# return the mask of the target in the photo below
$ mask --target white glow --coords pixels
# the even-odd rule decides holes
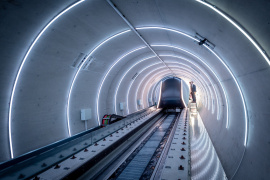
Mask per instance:
[[[71,136],[70,127],[69,113],[70,105],[70,99],[73,87],[77,77],[80,71],[84,65],[86,61],[85,60],[87,60],[97,49],[107,42],[111,40],[116,37],[131,31],[132,30],[127,30],[123,31],[112,36],[108,38],[102,42],[91,51],[87,57],[86,57],[83,63],[82,62],[76,73],[72,81],[69,91],[68,95],[67,108],[67,120],[68,124],[69,136]],[[100,125],[99,119],[98,121],[98,125]]]
[[[85,1],[86,0],[80,0],[67,8],[60,13],[51,20],[41,31],[35,39],[29,48],[27,52],[22,61],[17,74],[15,80],[12,90],[11,95],[9,109],[9,141],[11,158],[14,158],[13,148],[12,137],[11,124],[12,114],[12,110],[14,95],[16,88],[18,80],[20,76],[21,71],[25,63],[28,56],[35,45],[39,39],[51,24],[55,21],[61,16],[72,8]]]
[[[213,99],[213,94],[210,87],[208,87],[208,86],[206,82],[202,76],[198,73],[196,73],[195,70],[190,69],[190,67],[189,66],[182,63],[171,61],[173,62],[168,62],[167,60],[167,63],[171,63],[178,64],[185,66],[189,69],[195,72],[200,78],[200,80],[201,78],[203,82],[204,80],[204,85],[205,83],[208,90],[211,93],[209,93],[211,96],[211,100]],[[204,71],[201,70],[203,69],[201,69],[193,63],[191,62],[193,65],[199,69],[205,74],[212,86],[213,86],[213,84],[211,80],[204,72]],[[212,114],[214,109],[213,108],[214,104],[213,106],[213,101],[211,101],[212,104]],[[217,106],[218,111],[217,115],[219,115],[219,105]],[[218,98],[215,89],[214,90],[216,97],[217,98]],[[178,58],[180,57],[175,56],[171,56],[169,57],[174,57]],[[190,60],[182,59],[184,60],[188,61]],[[216,104],[219,104],[219,102],[217,99],[218,103]],[[192,74],[192,72],[188,71],[189,72]],[[183,69],[186,70],[187,72],[187,69]],[[208,108],[209,110],[209,105]],[[181,59],[183,58],[181,58],[179,58]],[[203,84],[202,82],[201,84]]]
[[[142,100],[144,99],[143,96],[145,94],[145,89],[147,85],[148,85],[150,80],[153,80],[151,78],[148,79],[144,85],[144,86],[142,91],[142,95],[141,98]],[[157,75],[156,74],[154,75],[155,79],[159,79],[159,77],[157,78]],[[143,107],[145,107],[143,102]],[[148,99],[148,96],[147,96],[147,99]],[[171,68],[170,68],[171,69]],[[148,94],[148,93],[147,93]],[[143,101],[144,102],[144,101]]]
[[[151,96],[151,100],[153,103],[153,94],[156,89],[156,88],[159,84],[161,81],[165,81],[165,80],[173,77],[175,76],[166,76],[162,78],[160,78],[160,76],[157,78],[155,79],[159,79],[156,83],[156,81],[151,83],[150,85],[150,89],[148,93],[147,94],[147,100],[149,96],[148,97],[149,93],[151,93],[150,98]],[[154,84],[155,84],[155,86],[151,85]],[[150,104],[147,105],[150,106]],[[151,89],[152,87],[152,91]]]
[[[145,58],[133,64],[124,74],[119,82],[117,86],[115,95],[114,96],[114,105],[115,109],[114,107],[115,111],[115,114],[117,114],[117,109],[116,100],[118,93],[119,88],[121,83],[122,83],[122,81],[127,74],[133,67],[142,62],[151,58],[157,57],[155,56],[151,56],[146,58]]]
[[[151,100],[153,103],[154,97],[154,95],[153,95],[156,88],[161,81],[162,79],[157,82],[154,83],[156,84],[152,86],[152,90],[150,90],[149,94],[150,93]],[[204,100],[205,102],[205,98],[206,96],[208,100],[208,90],[207,92],[204,86],[204,85],[201,84],[204,92],[203,95],[204,95],[202,101],[206,108],[207,100],[205,104]],[[186,84],[191,81],[190,77],[188,77],[184,75],[180,75],[180,77],[178,78],[180,78],[184,81],[185,81]],[[148,95],[147,93],[147,99],[148,97],[149,93]],[[167,63],[169,62],[167,61],[166,61]],[[150,104],[149,105],[150,107]]]
[[[201,83],[199,83],[199,80],[198,82],[194,79],[196,79],[194,76],[193,78],[195,82],[195,83],[203,85],[202,86],[204,85]],[[185,75],[181,74],[180,73],[179,77],[185,77]],[[188,75],[191,76],[193,76],[191,74],[193,73],[189,72],[192,73]],[[177,72],[179,73],[179,71],[174,71]],[[185,71],[187,70],[185,69],[184,69]],[[164,78],[163,76],[162,80]],[[173,66],[168,66],[171,67]],[[175,67],[177,68],[179,67]],[[175,75],[177,75],[176,73]],[[177,70],[178,69],[176,69],[176,70]]]
[[[193,65],[197,68],[206,76],[214,90],[217,101],[217,119],[221,118],[220,117],[220,107],[219,100],[217,94],[217,92],[215,88],[213,83],[210,78],[205,71],[204,71],[198,66],[194,63],[184,58],[178,56],[166,55],[162,55],[160,56],[165,56],[172,57],[187,61]],[[187,67],[189,70],[190,68],[191,67],[187,65],[182,63],[171,61],[165,61],[168,63],[175,63],[180,64]],[[213,97],[212,93],[211,88],[209,88],[210,94],[211,92],[211,96],[212,102],[211,100],[212,106],[212,114],[213,112]],[[207,86],[207,84],[204,79],[200,74],[198,74],[205,83]]]
[[[127,105],[128,115],[129,113],[129,108],[128,103],[129,105],[128,100],[129,92],[132,85],[134,81],[130,84],[130,85],[128,89],[127,98],[126,97],[127,101]],[[140,72],[140,73],[146,69],[147,68],[149,67],[147,67]],[[148,83],[146,83],[146,85],[144,86],[144,90],[145,88]],[[138,98],[135,98],[135,105],[136,103],[136,99]],[[137,93],[138,89],[137,89],[136,94],[137,96]],[[183,63],[179,63],[177,64],[181,64]],[[144,91],[143,89],[143,93],[144,95]],[[196,64],[195,66],[197,67]],[[137,107],[136,104],[135,106]],[[185,65],[184,63],[183,65]],[[168,56],[169,56],[169,55],[168,54]],[[176,57],[177,57],[177,56],[176,55]],[[179,58],[179,57],[178,56],[178,58]],[[177,63],[177,62],[176,61],[176,63]],[[193,64],[193,63],[192,62],[192,64]],[[200,68],[199,67],[199,69],[200,69]],[[202,71],[202,70],[201,69],[201,71]],[[203,79],[203,78],[202,77],[202,79]],[[140,83],[141,85],[141,82]],[[205,82],[205,84],[206,84],[206,83]],[[139,84],[139,86],[140,86],[140,85]],[[143,98],[142,97],[142,99],[143,99]],[[138,109],[137,108],[137,110],[138,110]]]
[[[177,30],[169,28],[161,27],[140,27],[135,29],[140,30],[144,30],[153,29],[164,30],[174,32],[178,34],[184,35],[185,36],[198,42],[199,42],[197,39],[187,34]]]
[[[129,100],[128,100],[130,89],[137,78],[135,78],[129,86],[127,93],[126,100],[127,98],[127,114],[129,114]],[[148,66],[143,69],[139,72],[137,77],[145,70],[150,67],[154,66],[155,65],[161,64],[161,62],[157,63],[156,63]],[[137,105],[136,106],[137,108]]]
[[[157,68],[153,70],[146,74],[140,82],[136,89],[135,97],[135,101],[136,101],[138,93],[139,87],[140,87],[142,82],[145,80],[148,75],[149,75],[153,72],[160,69],[165,68],[163,67],[159,68]],[[160,71],[160,73],[165,71],[167,70],[162,70],[164,71]],[[137,107],[136,105],[136,108],[138,111]],[[144,109],[144,104],[143,107]]]
[[[142,99],[144,99],[143,96],[145,93],[144,94],[145,90],[145,89],[148,84],[150,80],[152,80],[150,77],[146,83],[145,83],[142,93]],[[173,72],[179,72],[177,70],[180,68],[177,66],[168,66],[171,68],[177,68],[176,71]],[[194,74],[193,73],[186,70],[186,69],[182,69],[190,73],[190,74]],[[148,98],[148,92],[147,94],[147,100]],[[185,107],[186,107],[185,101],[184,103]],[[183,100],[182,93],[181,95],[181,96]],[[154,76],[156,77],[156,73]],[[166,80],[164,78],[161,79]],[[177,61],[176,64],[178,64]],[[193,78],[195,79],[194,76]],[[158,79],[160,78],[155,78]]]
[[[266,55],[265,55],[261,49],[252,39],[246,32],[235,23],[223,13],[205,2],[204,2],[200,0],[195,0],[209,7],[217,12],[225,18],[231,23],[245,35],[252,43],[262,55],[265,59],[270,66],[270,62]],[[231,71],[229,71],[233,77],[237,86],[241,96],[244,109],[245,117],[245,135],[244,146],[246,146],[247,142],[248,130],[247,123],[248,121],[247,116],[247,112],[244,98],[241,90],[239,85]],[[221,82],[215,72],[202,60],[197,56],[187,51],[177,47],[174,48],[180,49],[188,53],[200,60],[203,64],[207,66],[210,71],[214,74],[218,81],[221,86],[225,96],[226,104],[228,104],[227,101],[228,101],[227,97],[226,93],[227,94]],[[142,27],[140,28],[135,28],[138,29],[156,29],[172,31],[190,38],[198,42],[199,41],[192,37],[191,36],[179,31],[167,28],[159,27]],[[216,53],[206,46],[204,44],[204,46],[217,56],[220,61],[225,65],[225,64],[221,58],[216,55]],[[226,128],[229,128],[229,124],[228,115],[229,115],[228,110],[228,105],[227,108],[227,115]],[[229,70],[227,66],[225,66],[228,70]],[[170,47],[175,47],[173,46],[167,46]]]
[[[229,118],[228,102],[227,94],[223,86],[223,85],[216,74],[208,64],[204,62],[201,58],[194,54],[190,52],[179,47],[168,45],[152,45],[154,48],[154,46],[157,47],[165,47],[174,48],[185,52],[189,54],[197,59],[201,62],[211,71],[218,81],[222,89],[224,94],[227,107],[226,109],[227,111],[226,116],[227,114],[226,128],[229,128],[229,120],[228,116]]]
[[[159,108],[161,99],[161,94],[162,86],[163,82],[161,81],[159,94],[159,98],[157,108]]]
[[[151,93],[150,97],[151,97],[152,104],[154,104],[155,101],[153,97],[154,92],[156,89],[156,88],[160,82],[161,80],[157,82],[155,86],[154,88],[153,86]]]
[[[235,22],[230,18],[222,12],[210,4],[201,0],[195,0],[198,2],[210,8],[219,14],[223,17],[239,30],[254,46],[264,58],[268,64],[269,65],[270,65],[270,61],[266,54],[264,52],[260,47],[253,39],[251,36],[249,36],[247,32],[243,29]]]
[[[180,80],[181,84],[181,98],[184,104],[185,108],[187,107],[185,101],[183,97],[183,84],[182,80]]]

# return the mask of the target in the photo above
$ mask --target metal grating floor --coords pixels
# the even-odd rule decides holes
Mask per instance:
[[[166,131],[169,127],[174,118],[174,115],[169,115],[166,119],[156,132],[155,132],[149,140],[144,146],[141,150],[128,165],[124,170],[118,177],[117,179],[120,180],[131,180],[140,179],[141,176],[152,157],[154,153],[160,142],[165,134]]]

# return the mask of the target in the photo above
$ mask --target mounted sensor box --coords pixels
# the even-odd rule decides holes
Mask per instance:
[[[121,111],[124,110],[124,103],[122,101],[120,104],[119,102],[120,109]]]
[[[142,101],[143,100],[139,99],[138,98],[137,103],[140,107],[142,105]]]
[[[91,109],[90,108],[88,109],[81,109],[81,120],[90,120],[91,118]]]

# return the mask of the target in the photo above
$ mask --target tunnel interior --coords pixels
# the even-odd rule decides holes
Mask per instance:
[[[190,94],[188,92],[184,93],[183,90],[185,88],[181,87],[187,84],[183,83],[181,79],[177,78],[169,78],[171,79],[167,79],[161,82],[162,83],[160,86],[160,98],[158,104],[157,102],[157,107],[160,108],[180,108],[182,109],[187,107],[188,101],[185,102],[183,94],[188,95],[186,94]],[[190,88],[186,87],[185,90]]]
[[[153,106],[188,108],[189,87],[187,83],[193,80],[197,87],[197,109],[203,124],[211,140],[228,179],[269,179],[270,156],[269,115],[270,66],[269,56],[270,50],[269,17],[270,5],[267,0],[251,1],[230,0],[226,1],[203,0],[147,0],[89,0],[55,1],[13,0],[15,1],[0,1],[0,18],[1,70],[0,77],[1,88],[0,115],[1,119],[0,152],[0,163],[4,164],[57,143],[77,136],[100,126],[105,113],[126,116],[143,111]],[[170,81],[180,81],[170,93]],[[81,117],[82,112],[87,112],[89,118],[85,120]],[[176,92],[177,100],[168,99]]]

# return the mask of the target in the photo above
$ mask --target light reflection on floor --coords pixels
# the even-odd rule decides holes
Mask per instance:
[[[227,180],[226,175],[221,164],[210,139],[206,130],[199,114],[200,113],[191,113],[190,116],[190,121],[191,129],[190,127],[191,143],[191,179],[194,180],[223,180],[221,179]]]

